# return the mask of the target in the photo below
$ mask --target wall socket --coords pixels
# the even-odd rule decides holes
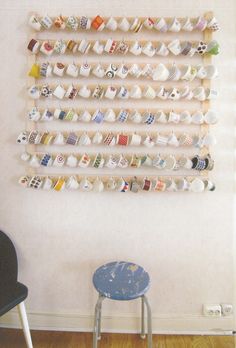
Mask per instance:
[[[233,305],[228,303],[223,303],[221,304],[204,304],[203,307],[203,313],[205,316],[212,317],[221,317],[222,315],[225,316],[231,316],[233,313]]]
[[[231,316],[233,313],[233,305],[231,304],[226,303],[222,303],[221,305],[220,303],[221,307],[222,315],[225,316]]]
[[[217,318],[215,317],[221,317],[222,313],[222,309],[220,304],[213,304],[211,305],[203,305],[203,313],[205,316]]]

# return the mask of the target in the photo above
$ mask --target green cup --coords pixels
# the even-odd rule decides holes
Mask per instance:
[[[207,53],[211,55],[215,55],[219,54],[219,45],[217,41],[214,40],[212,41],[208,44]]]

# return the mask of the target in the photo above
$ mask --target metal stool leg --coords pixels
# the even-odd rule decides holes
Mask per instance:
[[[94,322],[93,339],[93,348],[97,348],[97,341],[100,334],[101,322],[101,304],[104,298],[103,296],[99,295],[95,308]]]
[[[145,334],[145,315],[144,300],[143,295],[141,298],[141,333],[140,337],[143,339],[145,339],[146,335]]]
[[[151,308],[148,301],[146,296],[144,294],[143,298],[146,305],[147,311],[147,318],[148,334],[148,348],[152,348],[152,323]]]
[[[100,340],[101,338],[101,319],[102,305],[102,301],[106,298],[102,296],[100,296],[100,301],[101,299],[99,307],[98,322],[98,335],[97,339]]]

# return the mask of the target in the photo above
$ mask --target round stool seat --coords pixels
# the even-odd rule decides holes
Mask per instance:
[[[119,262],[118,261],[106,264],[98,268],[95,272],[93,276],[93,282],[94,286],[100,295],[115,300],[132,300],[142,296],[146,293],[149,288],[150,284],[150,278],[148,273],[140,266],[133,263],[123,261]]]

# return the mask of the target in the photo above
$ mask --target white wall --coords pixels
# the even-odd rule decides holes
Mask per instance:
[[[15,242],[19,260],[19,279],[30,287],[27,305],[32,326],[37,327],[75,329],[91,329],[93,310],[97,295],[93,288],[91,280],[93,271],[101,264],[116,259],[134,261],[144,266],[150,273],[152,284],[149,295],[153,313],[155,332],[179,330],[185,331],[222,329],[233,330],[233,318],[224,318],[212,320],[202,317],[202,303],[233,302],[233,168],[235,76],[235,13],[236,5],[234,0],[183,0],[107,1],[70,1],[70,9],[66,0],[57,0],[57,9],[52,1],[1,0],[0,6],[1,22],[0,38],[1,42],[0,115],[1,170],[0,183],[1,200],[0,209],[0,228],[9,234]],[[216,165],[212,176],[218,188],[214,193],[199,194],[103,194],[99,195],[73,192],[61,193],[25,190],[17,185],[17,177],[26,171],[19,159],[20,147],[15,144],[16,135],[23,129],[26,106],[25,88],[26,84],[27,60],[26,43],[29,35],[26,23],[28,12],[36,10],[40,13],[56,14],[60,12],[92,15],[99,13],[104,16],[115,15],[197,16],[208,10],[213,10],[223,29],[215,35],[221,45],[221,55],[214,60],[219,69],[220,77],[215,84],[221,95],[213,107],[220,112],[220,123],[213,130],[219,140],[213,151]],[[104,306],[105,328],[117,331],[137,330],[136,319],[140,311],[137,302],[127,303],[107,302]],[[15,325],[17,321],[14,312],[1,318],[2,325]]]

